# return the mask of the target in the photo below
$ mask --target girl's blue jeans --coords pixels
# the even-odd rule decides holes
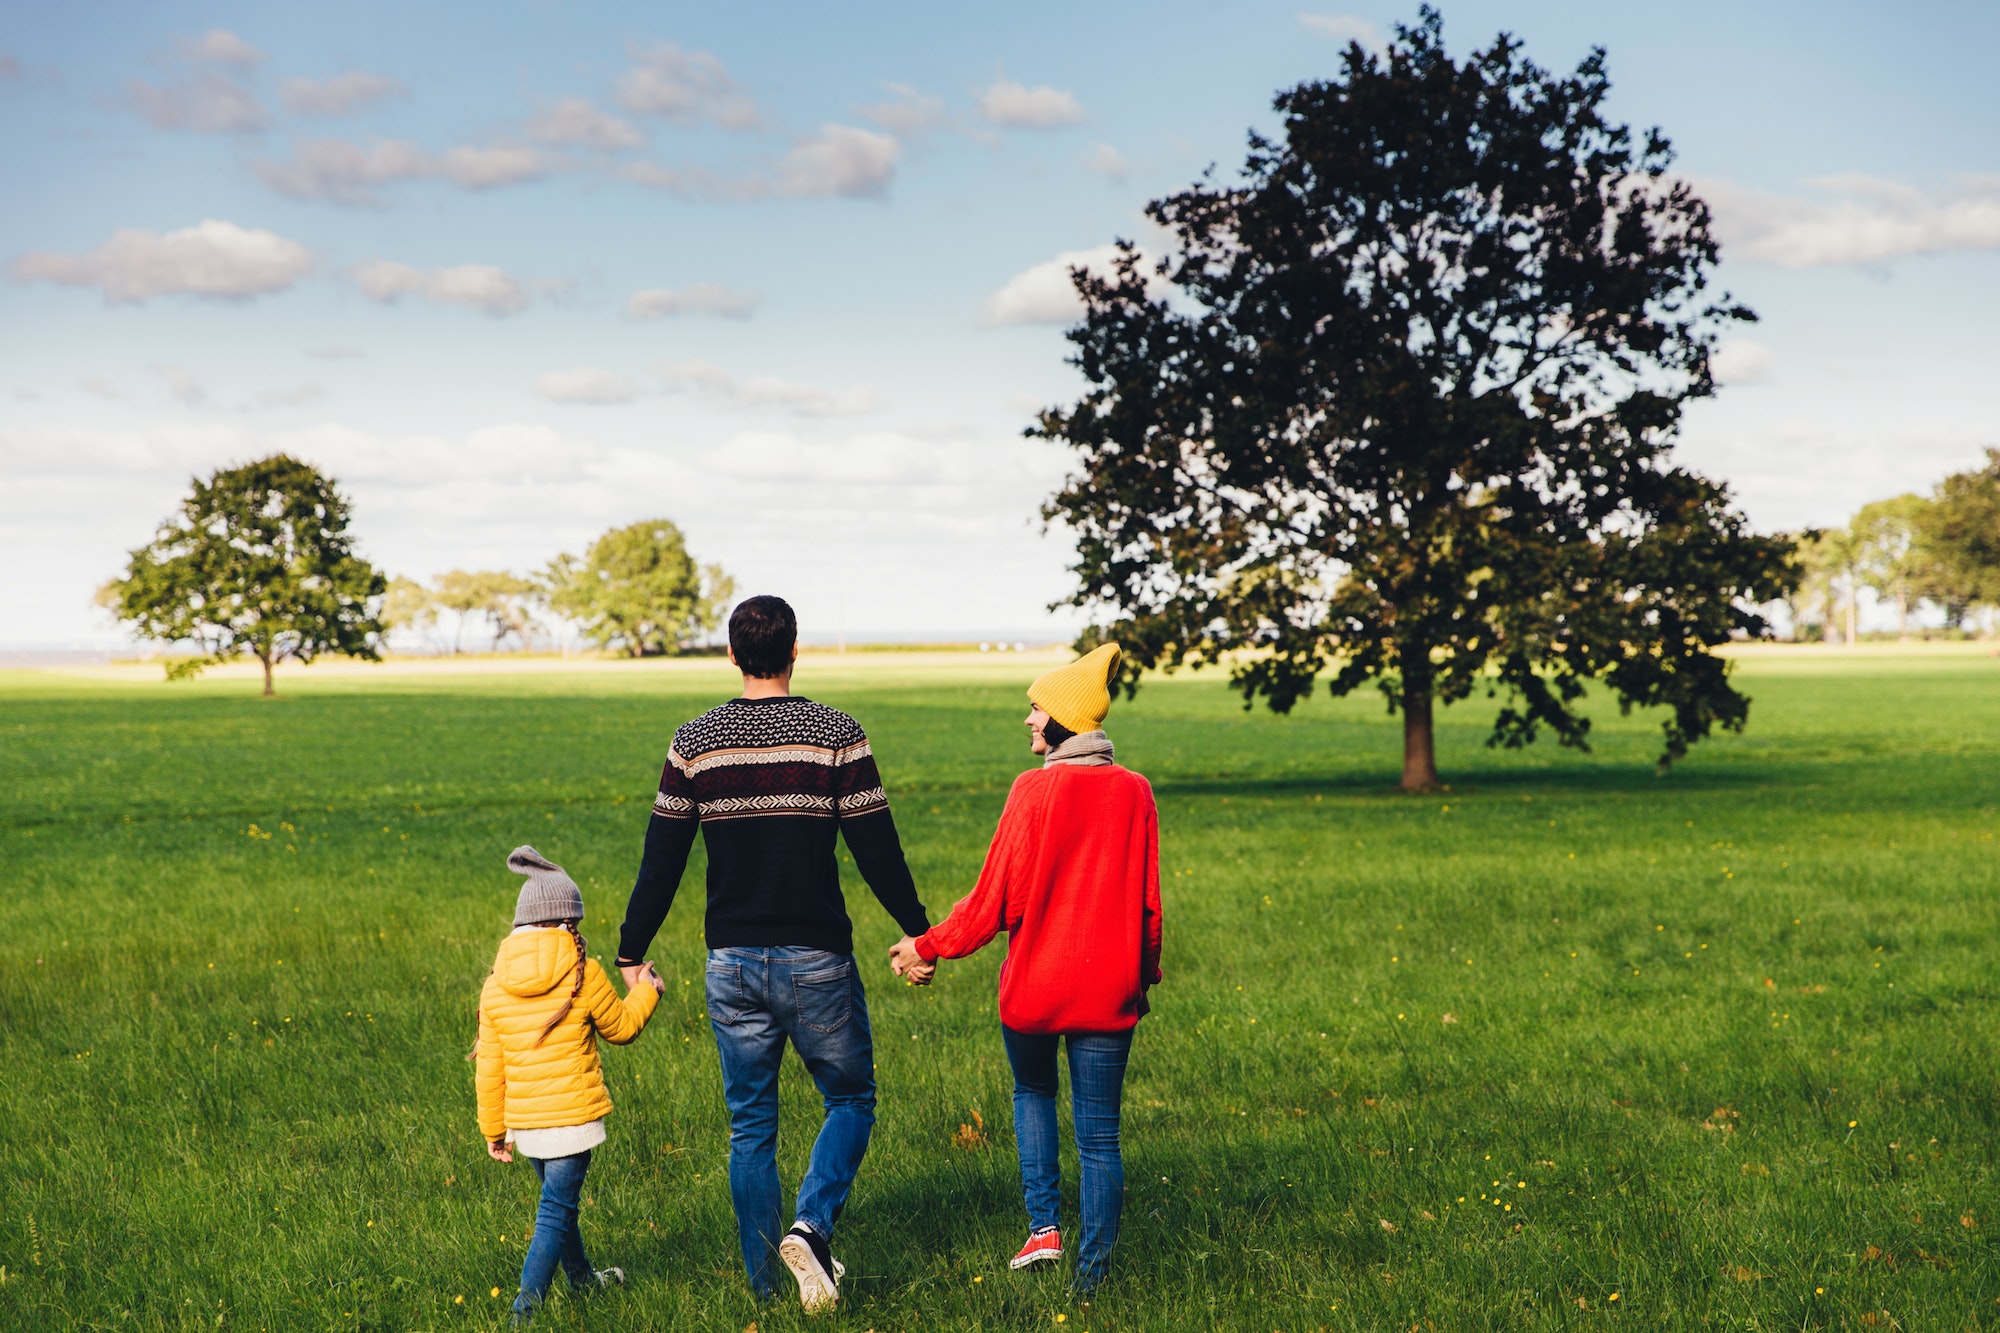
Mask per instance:
[[[1104,1278],[1119,1228],[1124,1189],[1120,1136],[1122,1091],[1133,1031],[1047,1035],[1021,1033],[1003,1026],[1003,1039],[1015,1076],[1014,1115],[1022,1188],[1032,1231],[1059,1225],[1060,1177],[1056,1101],[1058,1089],[1057,1042],[1067,1044],[1075,1133],[1081,1177],[1079,1195],[1081,1226],[1077,1251],[1077,1286],[1088,1291]]]
[[[531,1317],[552,1284],[556,1268],[560,1265],[573,1288],[581,1290],[593,1286],[596,1279],[581,1242],[578,1211],[581,1192],[592,1154],[589,1150],[572,1156],[549,1159],[529,1158],[542,1185],[534,1232],[524,1261],[519,1292],[512,1308],[518,1322]]]

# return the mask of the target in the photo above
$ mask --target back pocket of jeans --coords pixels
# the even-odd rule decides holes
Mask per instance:
[[[854,966],[850,960],[828,970],[794,976],[795,1005],[799,1020],[804,1026],[818,1032],[829,1033],[837,1031],[848,1022],[852,1014]]]
[[[707,1008],[710,1016],[715,1022],[726,1025],[738,1022],[743,1014],[742,981],[740,965],[709,963],[706,969],[705,983]]]

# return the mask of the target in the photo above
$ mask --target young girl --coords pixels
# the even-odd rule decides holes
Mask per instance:
[[[508,867],[528,878],[518,898],[512,933],[503,940],[480,997],[476,1079],[480,1128],[495,1161],[512,1162],[514,1148],[531,1159],[543,1188],[513,1310],[517,1326],[529,1321],[549,1288],[559,1262],[573,1289],[580,1292],[624,1282],[620,1268],[593,1270],[584,1252],[578,1222],[578,1203],[593,1149],[605,1139],[604,1119],[613,1106],[602,1080],[596,1037],[622,1045],[638,1038],[665,987],[649,963],[642,984],[620,1001],[599,963],[587,958],[578,927],[585,915],[579,888],[566,873],[527,845],[509,854]]]

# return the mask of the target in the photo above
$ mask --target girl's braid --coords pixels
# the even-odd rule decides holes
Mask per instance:
[[[562,927],[571,934],[576,946],[576,964],[572,990],[558,1011],[553,1015],[535,1041],[538,1045],[568,1016],[581,992],[585,980],[586,942],[577,929],[577,921],[565,920]]]

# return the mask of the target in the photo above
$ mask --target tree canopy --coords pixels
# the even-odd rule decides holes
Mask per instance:
[[[1624,706],[1666,707],[1664,765],[1716,726],[1741,728],[1748,711],[1713,646],[1767,629],[1753,606],[1779,597],[1792,579],[1789,542],[1752,535],[1722,485],[1674,465],[1669,453],[1685,402],[1714,392],[1710,361],[1721,329],[1752,312],[1707,288],[1718,252],[1705,203],[1669,173],[1670,144],[1656,129],[1639,140],[1603,115],[1609,83],[1601,49],[1567,76],[1545,73],[1505,34],[1459,63],[1446,54],[1439,14],[1429,7],[1379,55],[1350,44],[1339,76],[1279,93],[1280,136],[1254,135],[1240,182],[1204,181],[1147,207],[1172,243],[1157,262],[1122,242],[1114,272],[1073,274],[1086,314],[1069,335],[1089,390],[1074,405],[1046,410],[1033,432],[1072,447],[1081,467],[1043,509],[1078,541],[1076,604],[1125,645],[1128,691],[1143,668],[1232,660],[1236,687],[1285,711],[1325,672],[1335,695],[1374,681],[1405,718],[1405,788],[1436,785],[1431,707],[1483,688],[1507,693],[1491,743],[1520,746],[1548,726],[1564,744],[1585,747],[1590,722],[1577,710],[1588,680],[1603,679]]]
[[[327,651],[376,661],[382,627],[372,604],[387,588],[383,577],[356,553],[348,531],[349,507],[333,481],[297,459],[281,454],[194,480],[192,492],[147,545],[132,552],[126,574],[105,587],[105,601],[141,638],[195,643],[199,656],[170,662],[169,677],[185,677],[248,650],[262,664],[265,696],[274,693],[273,666],[288,657],[307,662]]]
[[[632,657],[680,652],[719,626],[734,591],[734,581],[717,565],[698,565],[688,550],[682,531],[671,521],[658,518],[611,530],[600,537],[583,559],[565,555],[555,558],[545,575],[550,608],[577,621],[586,635],[601,646],[618,648]]]

